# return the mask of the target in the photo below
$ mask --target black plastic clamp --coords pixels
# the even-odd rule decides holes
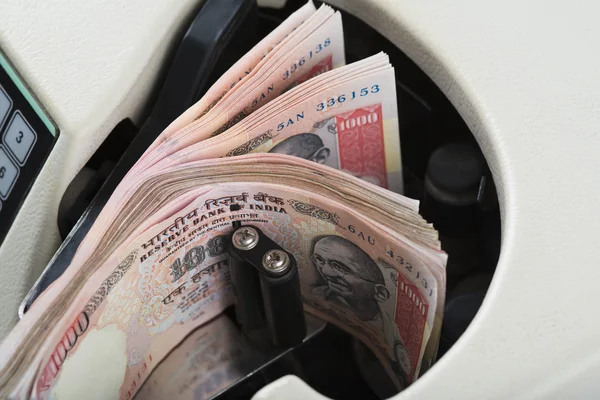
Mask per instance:
[[[282,248],[269,238],[258,227],[241,224],[237,222],[231,235],[228,248],[232,281],[237,296],[236,311],[236,319],[246,332],[267,329],[270,333],[272,341],[276,346],[293,347],[301,344],[307,332],[301,296],[299,276],[296,261],[293,255]]]

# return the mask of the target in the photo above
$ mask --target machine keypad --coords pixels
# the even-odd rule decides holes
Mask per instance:
[[[21,78],[16,70],[0,49],[0,245],[1,245],[26,197],[29,193],[53,147],[58,137],[58,130],[42,106],[37,100],[27,84]]]

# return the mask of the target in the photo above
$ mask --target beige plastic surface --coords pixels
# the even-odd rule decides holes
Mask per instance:
[[[483,307],[464,337],[423,377],[396,399],[597,399],[600,395],[600,322],[594,313],[600,305],[598,251],[600,177],[600,103],[599,2],[588,0],[578,2],[449,0],[335,0],[331,2],[364,19],[412,57],[446,94],[465,119],[484,150],[498,186],[503,218],[503,248],[498,270]],[[164,2],[91,0],[58,5],[55,1],[3,1],[0,16],[0,43],[54,117],[63,133],[0,251],[0,334],[16,320],[17,305],[58,244],[56,208],[66,185],[116,122],[129,114],[135,117],[160,62],[172,30],[191,7],[191,1]],[[316,399],[321,397],[297,378],[285,377],[262,390],[255,399]]]
[[[462,1],[434,0],[331,0],[334,4],[360,17],[406,52],[437,84],[460,112],[479,142],[493,171],[498,187],[502,213],[502,252],[497,271],[483,306],[465,334],[429,372],[395,399],[441,400],[498,399],[600,399],[600,318],[596,315],[600,305],[600,239],[600,37],[600,2],[589,0],[575,2],[538,0]],[[253,399],[322,399],[296,377],[285,377],[264,388]]]
[[[165,59],[165,54],[183,24],[200,0],[156,1],[132,0],[123,1],[107,0],[91,0],[66,2],[39,0],[1,0],[0,5],[0,45],[50,114],[60,129],[59,139],[30,192],[0,249],[0,341],[16,322],[18,306],[60,244],[57,223],[57,211],[61,197],[69,183],[118,122],[129,117],[136,122]]]

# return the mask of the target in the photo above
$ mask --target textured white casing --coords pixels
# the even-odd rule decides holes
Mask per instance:
[[[600,319],[595,313],[600,307],[600,240],[600,46],[599,1],[563,2],[542,0],[462,1],[436,0],[331,0],[333,4],[361,18],[406,52],[435,82],[452,102],[469,126],[483,150],[497,183],[502,213],[502,252],[493,281],[482,307],[465,334],[433,368],[413,385],[393,398],[397,400],[542,399],[600,399]],[[262,389],[253,399],[320,399],[296,377],[285,377]]]
[[[128,118],[139,123],[140,112],[161,68],[166,60],[165,55],[183,24],[200,0],[156,1],[134,0],[121,1],[107,0],[93,0],[62,2],[55,0],[2,0],[0,6],[0,45],[58,126],[60,133],[58,140],[0,248],[0,341],[16,322],[18,306],[60,244],[57,222],[58,205],[66,188],[73,178],[119,121]]]
[[[600,229],[600,162],[600,103],[599,2],[588,0],[578,2],[449,0],[334,0],[330,2],[360,17],[405,51],[437,83],[471,128],[491,165],[501,201],[503,224],[501,257],[494,280],[482,308],[462,339],[425,375],[395,399],[594,399],[600,397],[600,321],[594,313],[600,305],[600,268],[596,251]],[[77,171],[118,120],[135,115],[162,58],[168,39],[191,6],[191,1],[165,2],[91,0],[71,3],[68,7],[58,2],[9,0],[0,11],[0,43],[61,128],[61,137],[0,251],[0,304],[0,335],[13,323],[20,301],[57,246],[56,212],[61,194]],[[285,377],[261,390],[254,399],[322,399],[296,377]]]

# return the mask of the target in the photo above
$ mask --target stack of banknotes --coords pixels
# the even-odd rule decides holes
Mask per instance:
[[[386,55],[381,53],[345,66],[342,16],[324,4],[317,10],[311,2],[299,9],[227,71],[198,102],[172,123],[142,156],[115,191],[80,246],[67,271],[44,292],[0,346],[0,397],[24,399],[133,398],[159,363],[190,333],[215,321],[236,300],[230,280],[226,247],[233,221],[256,226],[296,258],[305,310],[359,338],[374,352],[393,381],[400,387],[411,383],[435,360],[445,295],[445,253],[441,251],[436,230],[418,214],[418,202],[402,196],[402,175],[394,71]]]

